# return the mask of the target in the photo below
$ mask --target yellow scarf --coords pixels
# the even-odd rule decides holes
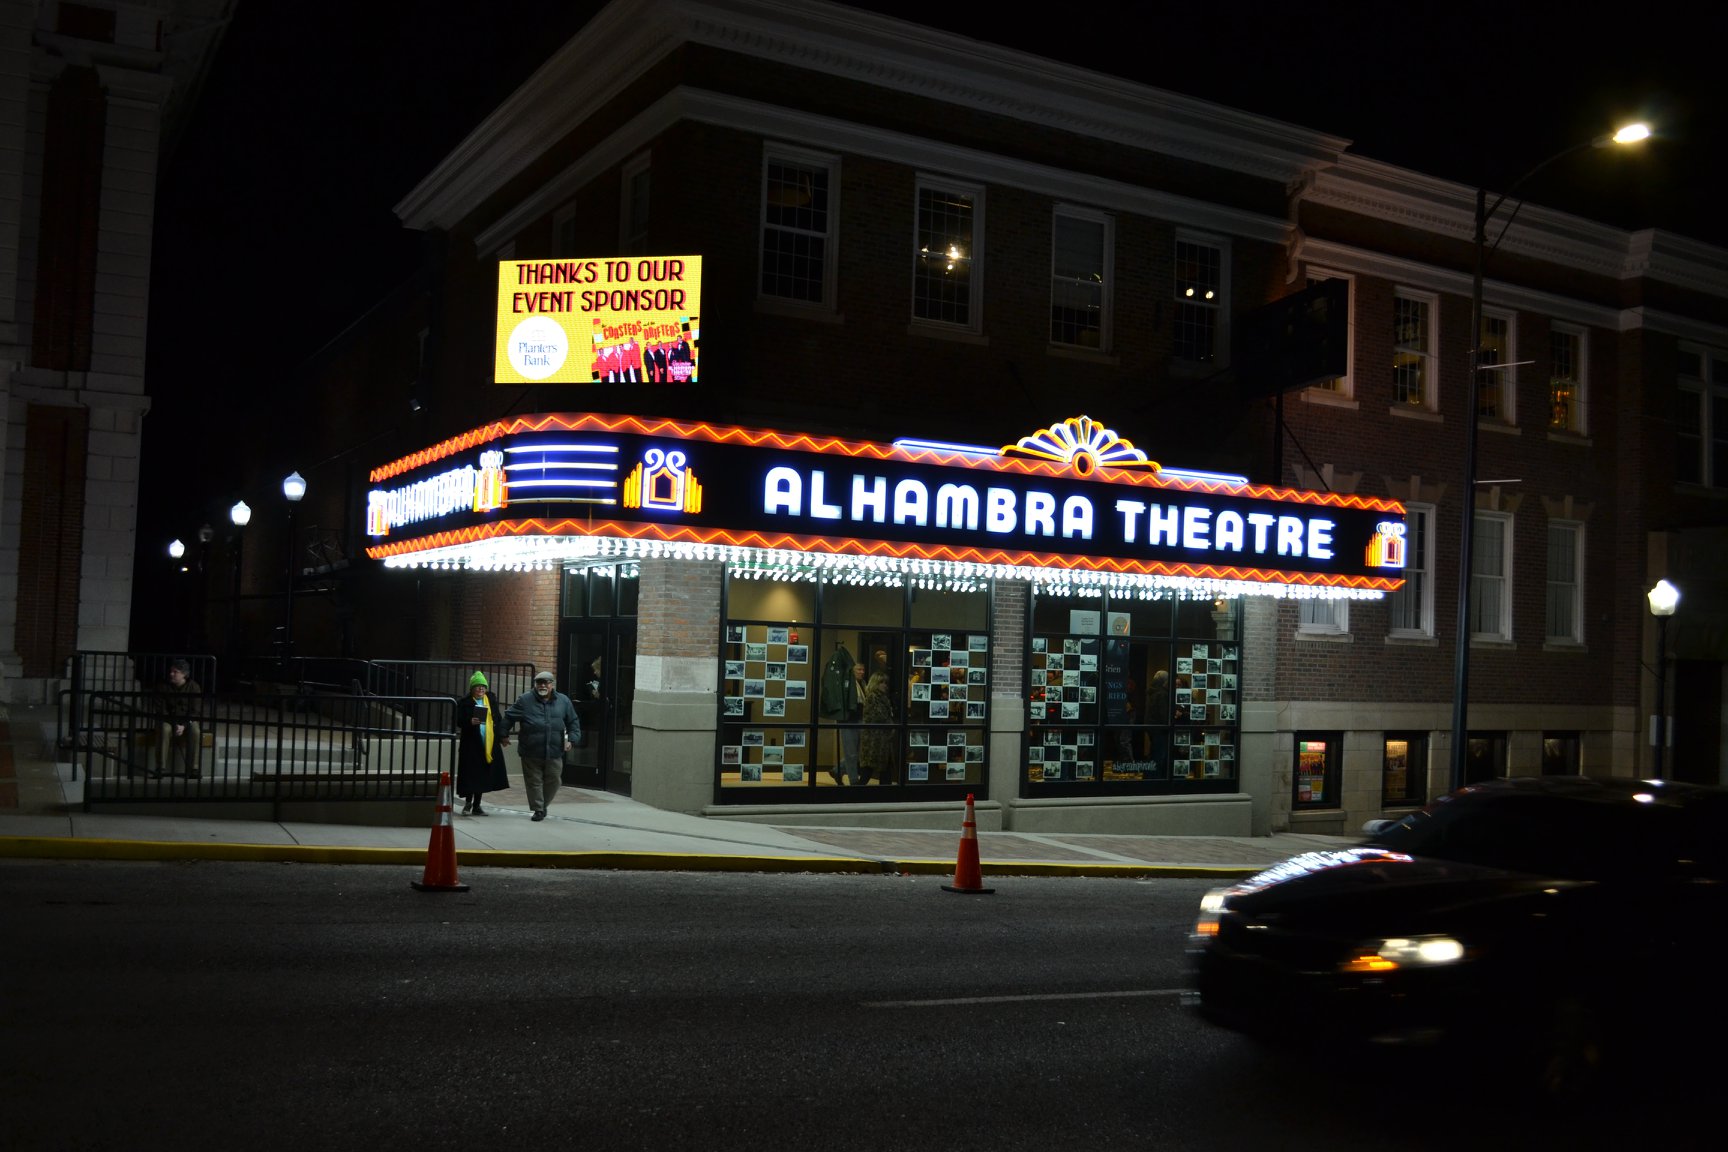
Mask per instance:
[[[484,695],[478,702],[485,714],[481,725],[486,763],[492,763],[493,757],[494,724],[488,697]]]

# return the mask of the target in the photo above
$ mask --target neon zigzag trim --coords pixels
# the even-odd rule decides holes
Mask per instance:
[[[376,483],[503,436],[549,429],[663,435],[721,443],[735,443],[858,458],[930,462],[968,469],[1073,478],[1068,465],[1024,458],[980,457],[931,449],[898,448],[884,444],[699,423],[629,416],[609,417],[593,414],[550,413],[494,422],[373,470],[368,479]],[[1283,502],[1404,513],[1404,506],[1396,500],[1257,485],[1237,486],[1218,481],[1187,480],[1159,477],[1133,471],[1115,471],[1105,482],[1109,484],[1246,496]]]
[[[367,555],[375,560],[507,536],[589,536],[631,539],[650,539],[670,543],[716,544],[770,550],[812,551],[842,555],[874,555],[978,564],[1231,580],[1247,582],[1327,586],[1389,591],[1402,587],[1403,578],[1352,576],[1333,574],[1278,572],[1234,567],[1088,557],[1051,553],[916,545],[755,532],[746,533],[599,520],[592,521],[530,519],[478,526],[367,548]]]

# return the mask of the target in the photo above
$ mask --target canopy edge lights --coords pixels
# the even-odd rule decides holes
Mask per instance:
[[[386,557],[383,562],[387,568],[492,571],[549,571],[569,562],[666,558],[726,563],[731,574],[740,578],[870,585],[897,585],[904,582],[950,590],[973,590],[994,579],[1029,581],[1051,595],[1084,595],[1104,591],[1146,599],[1212,600],[1240,596],[1259,596],[1281,599],[1378,600],[1385,595],[1380,589],[1324,584],[1292,584],[1232,579],[1220,576],[1103,571],[875,555],[864,556],[683,541],[528,535],[490,538]]]

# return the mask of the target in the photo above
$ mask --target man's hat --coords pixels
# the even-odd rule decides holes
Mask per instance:
[[[488,686],[488,681],[482,671],[475,671],[470,678],[467,686],[471,689],[475,686]]]
[[[553,672],[549,670],[542,670],[535,675],[534,680],[535,683],[545,682],[550,683],[555,681],[555,676]]]

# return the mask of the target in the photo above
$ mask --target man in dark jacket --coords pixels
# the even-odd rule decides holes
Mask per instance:
[[[525,791],[536,822],[543,820],[559,786],[564,755],[580,737],[580,724],[570,697],[555,691],[555,675],[545,670],[536,674],[532,691],[524,692],[506,711],[507,723],[518,731],[517,741],[522,762]]]
[[[178,739],[183,774],[190,778],[198,778],[202,732],[199,719],[202,690],[196,680],[190,678],[190,665],[184,658],[171,661],[166,681],[157,690],[158,736],[154,777],[167,776],[174,743]]]

